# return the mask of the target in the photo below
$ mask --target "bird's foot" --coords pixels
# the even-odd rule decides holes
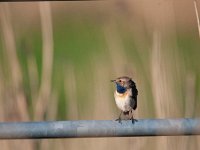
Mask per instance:
[[[121,123],[121,118],[119,118],[114,121],[119,121],[117,122]]]
[[[135,119],[132,117],[130,120],[132,121],[132,125],[133,124],[139,120]]]

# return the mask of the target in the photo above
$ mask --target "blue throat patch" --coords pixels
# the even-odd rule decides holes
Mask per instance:
[[[125,93],[126,92],[126,88],[116,83],[117,92],[120,93]]]

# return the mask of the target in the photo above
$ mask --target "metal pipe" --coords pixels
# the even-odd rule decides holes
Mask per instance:
[[[200,135],[200,119],[141,119],[136,121],[132,125],[132,121],[122,121],[120,124],[118,121],[104,120],[93,120],[83,121],[85,120],[79,121],[60,121],[38,122],[14,122],[0,123],[0,139],[25,139],[48,138],[69,138],[92,137],[118,137],[151,136],[167,136],[190,135]]]

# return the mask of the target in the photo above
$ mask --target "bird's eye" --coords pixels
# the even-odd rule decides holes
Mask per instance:
[[[121,80],[118,81],[121,82]]]

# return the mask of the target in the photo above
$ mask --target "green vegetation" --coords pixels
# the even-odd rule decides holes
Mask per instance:
[[[100,119],[115,119],[118,115],[118,109],[116,108],[113,96],[114,86],[110,83],[110,79],[123,75],[131,76],[136,83],[139,91],[138,102],[138,108],[136,112],[136,118],[164,118],[187,117],[199,117],[200,111],[200,65],[199,61],[200,51],[200,39],[197,32],[196,24],[189,24],[190,30],[184,31],[184,24],[176,26],[176,22],[171,23],[171,16],[167,19],[168,14],[175,13],[166,11],[159,13],[151,14],[149,10],[143,11],[143,7],[139,5],[140,10],[136,10],[131,7],[125,6],[135,11],[123,11],[114,4],[109,7],[99,6],[97,10],[91,7],[91,11],[87,9],[86,5],[80,7],[72,4],[68,5],[63,3],[68,9],[59,9],[60,4],[52,4],[52,14],[47,14],[52,17],[53,45],[53,64],[47,63],[45,68],[43,68],[44,64],[45,40],[43,36],[44,32],[40,25],[40,15],[36,15],[33,25],[26,26],[24,25],[28,17],[28,12],[24,11],[25,18],[18,22],[14,20],[14,16],[20,16],[19,8],[23,5],[17,4],[11,6],[16,8],[11,11],[12,9],[0,3],[0,10],[5,13],[0,13],[1,22],[0,31],[0,113],[1,121],[29,121],[52,120],[72,120],[81,119],[85,120]],[[149,139],[141,138],[141,140],[125,138],[123,139],[108,139],[111,145],[104,139],[100,142],[97,140],[90,143],[97,143],[89,146],[81,144],[80,140],[74,141],[60,141],[63,145],[66,144],[69,149],[78,148],[91,149],[95,148],[100,149],[105,147],[96,147],[96,145],[103,145],[111,149],[119,149],[121,145],[125,149],[132,147],[132,142],[136,142],[136,149],[140,149],[140,145],[144,145],[144,148],[155,149],[156,145],[151,143],[157,141],[157,139]],[[166,149],[181,149],[180,145],[185,144],[187,148],[193,145],[194,149],[198,149],[199,145],[198,142],[190,142],[194,140],[179,139],[173,138],[167,140],[165,139],[158,140],[158,148],[163,148],[163,140]],[[57,142],[50,140],[46,144],[42,142],[35,143],[29,141],[25,144],[31,149],[54,149],[61,147]],[[13,148],[8,146],[10,141],[3,144],[8,150]],[[11,38],[4,31],[6,30],[11,31]],[[163,23],[155,20],[159,18],[164,18]],[[32,12],[38,13],[38,9],[33,8]],[[6,13],[7,8],[11,12],[10,16]],[[166,142],[170,145],[176,144],[179,146],[167,146]],[[5,27],[4,20],[10,28]],[[64,149],[67,147],[63,146],[59,149]],[[51,54],[47,60],[51,60]],[[74,12],[73,8],[79,9]],[[127,144],[126,140],[131,141]],[[20,150],[23,145],[18,147]],[[48,27],[47,21],[45,26]],[[47,46],[51,47],[52,43]],[[51,27],[47,30],[51,31]]]

